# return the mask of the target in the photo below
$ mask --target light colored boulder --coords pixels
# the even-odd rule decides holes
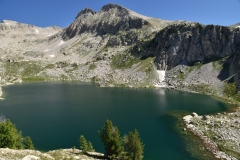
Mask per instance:
[[[22,160],[40,160],[40,158],[36,156],[30,155],[25,156]]]
[[[183,118],[184,122],[189,123],[190,123],[192,118],[194,118],[190,115],[185,116]]]
[[[194,112],[192,113],[192,117],[198,117],[198,114]]]

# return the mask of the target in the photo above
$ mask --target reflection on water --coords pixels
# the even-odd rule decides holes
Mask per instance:
[[[48,150],[63,148],[69,148],[73,146],[79,147],[78,140],[82,133],[86,138],[92,142],[97,151],[103,152],[103,147],[97,132],[103,125],[106,119],[110,119],[120,130],[123,135],[137,128],[145,145],[145,159],[150,159],[154,160],[159,159],[193,159],[186,151],[181,137],[171,129],[173,119],[169,118],[163,118],[165,113],[174,110],[185,110],[202,114],[214,113],[226,109],[226,105],[223,103],[211,98],[211,97],[163,89],[141,89],[119,88],[100,88],[94,85],[77,83],[32,83],[28,84],[21,84],[3,87],[5,100],[0,101],[0,112],[12,120],[23,133],[24,136],[31,136],[37,149]]]

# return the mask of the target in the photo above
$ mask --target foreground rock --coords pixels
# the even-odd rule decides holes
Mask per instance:
[[[82,151],[77,149],[63,149],[50,151],[46,153],[43,153],[39,151],[33,150],[16,150],[5,148],[0,148],[0,160],[38,160],[42,159],[53,160],[67,159],[76,160],[90,160],[97,159],[92,157],[100,157],[104,155],[99,153],[93,152],[89,153],[90,156],[83,155]]]
[[[214,154],[215,158],[220,159],[232,160],[236,160],[240,158],[240,136],[239,132],[240,126],[240,112],[236,112],[232,113],[224,113],[222,114],[218,113],[217,115],[205,116],[188,115],[183,118],[184,121],[188,130],[192,132],[196,135],[200,137],[200,138],[203,142],[208,150]]]

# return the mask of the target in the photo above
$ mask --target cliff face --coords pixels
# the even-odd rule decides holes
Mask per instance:
[[[156,60],[155,61],[159,69],[164,70],[169,70],[180,64],[192,65],[196,62],[211,61],[219,59],[230,55],[237,52],[237,47],[240,42],[240,30],[227,27],[210,25],[206,26],[196,23],[185,23],[178,25],[171,25],[160,31],[151,42],[148,43],[147,49],[151,49],[151,52],[143,52],[139,54],[142,56],[146,56],[149,54],[156,56]]]

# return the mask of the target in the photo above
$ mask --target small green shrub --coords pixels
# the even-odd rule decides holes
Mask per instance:
[[[224,85],[224,90],[223,91],[225,95],[225,96],[229,97],[233,97],[236,93],[237,95],[236,83],[228,83]]]
[[[98,67],[93,63],[94,64],[90,64],[89,66],[89,70],[92,70]]]

